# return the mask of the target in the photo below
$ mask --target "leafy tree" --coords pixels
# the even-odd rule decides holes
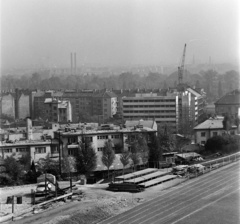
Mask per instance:
[[[32,183],[36,183],[37,181],[37,174],[35,165],[34,161],[32,161],[30,169],[27,173],[26,176],[26,181]]]
[[[124,170],[126,166],[130,163],[130,152],[125,150],[122,150],[122,154],[120,156],[120,160],[123,165],[123,176],[124,174]]]
[[[232,117],[228,114],[227,113],[224,117],[223,122],[222,120],[223,128],[223,129],[227,131],[227,134],[232,127],[232,123],[233,123]]]
[[[196,88],[200,88],[200,83],[198,79],[195,84]]]
[[[181,152],[183,147],[191,142],[191,139],[184,137],[180,137],[176,135],[175,138],[175,142],[176,150]]]
[[[0,173],[0,185],[5,185],[3,186],[8,185],[13,185],[14,184],[14,180],[8,175],[10,174],[4,173]]]
[[[162,159],[162,147],[160,147],[160,145],[159,138],[155,135],[153,135],[151,139],[149,146],[148,144],[149,148],[149,163],[150,167],[156,166],[156,164],[158,164]]]
[[[227,135],[223,136],[217,135],[219,136],[213,136],[213,137],[208,139],[205,145],[205,149],[207,152],[214,153],[218,152],[227,153],[239,151],[240,147],[238,137],[236,136]]]
[[[140,134],[138,135],[137,135],[135,139],[131,140],[131,135],[130,138],[131,143],[130,141],[131,152],[130,156],[133,163],[134,171],[137,164],[138,165],[141,161],[145,164],[148,161],[149,151],[145,136],[144,136]]]
[[[236,114],[235,120],[234,118],[234,123],[237,127],[238,129],[239,125],[240,120],[238,116]]]
[[[91,172],[96,169],[97,163],[97,156],[95,151],[93,147],[92,146],[91,142],[86,141],[81,143],[77,152],[75,156],[76,162],[76,169],[78,173],[82,174],[87,175]]]
[[[59,169],[59,161],[54,160],[49,157],[49,155],[47,155],[46,158],[43,158],[39,159],[38,164],[38,171],[40,171],[42,173],[46,172],[51,174],[57,176],[60,174]]]
[[[4,159],[4,164],[6,169],[5,173],[7,174],[9,178],[6,179],[10,180],[10,177],[13,182],[10,183],[19,184],[23,181],[21,180],[24,174],[23,175],[22,167],[18,161],[13,157],[12,156],[10,157],[6,157],[8,158]]]
[[[106,141],[105,144],[103,148],[102,156],[102,160],[103,164],[107,167],[108,171],[108,179],[109,177],[109,169],[110,167],[113,163],[115,159],[115,153],[112,147],[112,142],[109,140],[110,141]]]
[[[218,96],[219,98],[222,97],[223,93],[222,87],[222,83],[219,79],[218,88]]]
[[[18,161],[19,161],[19,162],[22,166],[24,170],[25,171],[29,171],[30,169],[31,164],[31,160],[30,153],[26,153],[26,154],[21,156]]]
[[[62,169],[63,173],[67,173],[74,172],[76,169],[76,158],[72,156],[64,156],[64,158],[62,160]]]
[[[164,152],[174,151],[175,147],[175,142],[172,134],[171,133],[170,128],[166,125],[164,125],[164,127],[158,131],[159,144],[163,153]]]

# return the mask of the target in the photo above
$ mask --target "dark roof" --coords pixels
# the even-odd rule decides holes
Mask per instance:
[[[216,100],[215,105],[232,105],[232,104],[236,105],[240,105],[240,90],[235,90],[233,91],[229,93],[228,93],[222,97],[217,101]]]

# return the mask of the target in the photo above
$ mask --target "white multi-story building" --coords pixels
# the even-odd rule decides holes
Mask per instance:
[[[97,155],[97,170],[102,170],[107,168],[101,163],[102,152],[106,141],[111,141],[114,150],[116,154],[116,158],[113,165],[110,169],[119,169],[123,168],[123,167],[120,161],[120,156],[122,149],[127,150],[131,149],[129,143],[139,135],[144,135],[148,141],[151,135],[156,134],[156,130],[147,127],[135,128],[137,127],[131,128],[122,128],[118,126],[108,125],[103,125],[100,127],[85,125],[81,125],[74,128],[67,127],[63,130],[62,128],[55,132],[55,138],[61,139],[61,148],[60,150],[62,155],[66,156],[73,155],[79,150],[79,144],[86,141],[90,142]]]
[[[150,119],[152,120],[154,119],[158,125],[165,124],[171,127],[177,131],[178,126],[179,112],[179,104],[178,95],[174,94],[167,96],[159,96],[155,93],[139,93],[132,97],[122,97],[123,109],[123,118],[127,120],[138,120],[142,119],[146,120]]]

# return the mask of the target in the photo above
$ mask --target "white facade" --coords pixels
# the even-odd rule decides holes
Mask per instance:
[[[210,118],[202,123],[198,125],[194,128],[195,136],[195,142],[198,144],[205,145],[208,139],[214,136],[221,135],[229,134],[232,135],[236,135],[237,133],[237,126],[232,126],[231,130],[227,131],[223,129],[223,125],[222,122],[224,118],[222,117],[216,117],[214,118]]]
[[[17,159],[23,156],[24,155],[29,154],[31,161],[34,160],[36,163],[39,159],[44,158],[49,155],[50,157],[54,157],[58,156],[58,145],[54,144],[50,141],[18,141],[14,143],[1,143],[0,148],[0,156],[4,159],[7,157],[13,156]]]
[[[135,97],[122,97],[123,107],[123,115],[124,119],[129,120],[138,120],[142,119],[146,120],[148,119],[155,120],[158,125],[166,123],[175,129],[177,129],[178,125],[179,112],[178,95],[166,96],[157,96],[157,94],[136,94]]]
[[[9,94],[2,96],[1,103],[1,107],[3,115],[4,114],[6,114],[14,118],[15,118],[15,100],[12,94],[10,92]]]
[[[215,136],[220,135],[220,136],[225,135],[226,135],[226,131],[222,129],[204,129],[206,130],[202,129],[204,130],[199,130],[195,131],[195,135],[196,143],[201,145],[205,145],[208,139]],[[229,131],[230,135],[236,135],[237,133],[237,129],[234,129]]]

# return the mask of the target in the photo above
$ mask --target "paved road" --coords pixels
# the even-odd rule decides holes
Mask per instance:
[[[172,190],[156,198],[119,215],[115,216],[101,222],[101,224],[147,224],[152,223],[150,224],[187,223],[232,223],[240,223],[239,216],[239,162],[218,171],[213,171],[191,181],[183,187]]]

